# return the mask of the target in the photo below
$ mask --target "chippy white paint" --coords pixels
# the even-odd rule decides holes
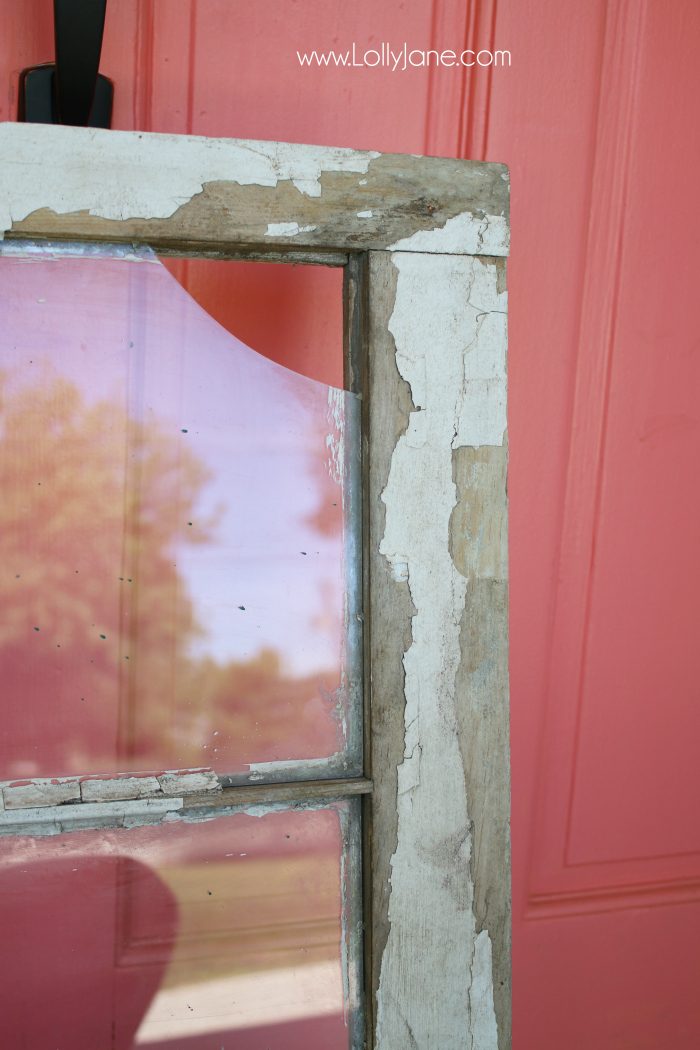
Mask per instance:
[[[281,181],[290,181],[304,196],[320,197],[323,172],[347,172],[366,173],[376,152],[272,142],[192,137],[72,127],[69,137],[61,126],[6,123],[0,125],[0,155],[6,159],[0,167],[0,229],[2,233],[41,207],[60,213],[83,211],[109,219],[166,218],[202,191],[207,182],[230,181],[243,185],[277,186]],[[94,177],[96,157],[111,173],[107,182]],[[51,162],[38,166],[19,159],[33,154],[51,158]]]
[[[136,777],[130,777],[107,779],[96,778],[84,780],[81,785],[82,802],[129,800],[152,797],[160,792],[159,780],[154,776]]]
[[[296,222],[282,222],[280,223],[268,223],[265,236],[270,237],[293,237],[300,234],[314,231],[317,227],[313,224],[301,226]]]
[[[506,349],[507,345],[507,291],[497,291],[493,267],[474,260],[472,268],[467,306],[471,312],[468,322],[472,337],[465,343],[463,356],[464,374],[458,409],[457,429],[452,448],[465,446],[502,445],[507,425]]]
[[[217,791],[221,790],[221,785],[218,777],[214,771],[210,769],[200,770],[171,771],[158,776],[159,787],[165,795],[183,795],[194,793]]]
[[[18,835],[49,836],[63,832],[102,827],[132,827],[161,822],[183,808],[183,798],[144,798],[132,801],[113,801],[62,805],[0,812],[0,835]]]
[[[70,802],[79,802],[81,798],[81,787],[79,781],[75,778],[37,778],[29,782],[3,782],[0,786],[0,795],[4,808],[9,810],[57,805],[64,805]]]
[[[474,942],[474,951],[471,969],[472,979],[469,994],[471,1017],[471,1043],[470,1050],[489,1050],[497,1045],[498,1037],[497,1024],[494,1006],[494,995],[492,973],[492,948],[488,930],[480,930]]]
[[[63,813],[67,803],[87,803],[123,801],[217,791],[221,789],[219,778],[211,768],[199,767],[194,769],[167,771],[157,774],[143,774],[89,775],[81,777],[41,778],[0,782],[0,810],[44,809],[61,805]]]
[[[503,256],[508,254],[509,246],[509,225],[506,216],[489,215],[480,217],[470,212],[464,212],[447,220],[445,224],[432,230],[421,230],[390,245],[388,250],[401,251],[458,254]]]
[[[449,551],[449,522],[457,497],[452,475],[453,448],[469,443],[501,444],[504,426],[502,395],[505,345],[480,315],[501,307],[494,267],[468,257],[399,254],[393,257],[398,273],[396,300],[389,327],[395,339],[398,371],[410,386],[415,408],[393,454],[385,491],[386,523],[380,551],[391,564],[394,579],[407,578],[414,608],[411,645],[405,655],[405,750],[398,772],[398,840],[391,866],[390,929],[382,961],[377,1002],[377,1050],[497,1050],[490,950],[476,930],[473,881],[470,873],[471,839],[466,785],[457,735],[455,681],[461,657],[458,633],[470,582],[457,570]]]
[[[356,214],[358,218],[373,218],[373,210],[364,210],[362,211],[358,211]]]
[[[293,777],[298,776],[300,766],[303,766],[304,771],[308,778],[313,778],[313,773],[322,776],[327,775],[329,768],[332,768],[335,760],[342,759],[342,752],[338,752],[329,758],[307,758],[292,762],[280,761],[249,763],[249,775],[248,779],[252,782],[262,781],[267,779],[272,775],[279,779],[283,776]]]

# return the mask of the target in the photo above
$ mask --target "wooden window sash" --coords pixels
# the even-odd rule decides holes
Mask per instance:
[[[362,396],[365,659],[365,768],[363,778],[224,788],[215,806],[363,796],[367,1045],[377,1050],[510,1050],[510,914],[505,367],[505,260],[508,250],[508,180],[503,165],[296,145],[20,124],[0,124],[0,224],[6,238],[145,243],[161,254],[344,266],[346,387]],[[186,799],[185,808],[210,807],[213,798],[206,794]]]

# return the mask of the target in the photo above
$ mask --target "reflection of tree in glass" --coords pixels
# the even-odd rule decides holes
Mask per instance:
[[[180,437],[160,423],[133,421],[117,402],[85,403],[78,388],[68,380],[43,376],[40,385],[20,387],[6,374],[0,385],[0,603],[0,661],[7,710],[0,776],[207,764],[234,771],[250,760],[293,757],[295,744],[334,749],[333,728],[319,697],[319,679],[290,680],[281,673],[278,654],[267,650],[248,662],[222,664],[186,655],[199,629],[177,562],[178,545],[208,542],[214,522],[197,522],[194,509],[208,474]]]

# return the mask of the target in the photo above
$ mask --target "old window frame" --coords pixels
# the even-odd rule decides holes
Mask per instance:
[[[7,123],[0,125],[0,234],[8,238],[144,243],[160,254],[343,266],[346,387],[362,397],[365,776],[344,780],[230,787],[217,794],[216,805],[363,796],[367,1046],[382,1050],[458,1050],[507,1050],[510,1046],[510,918],[505,380],[505,260],[508,252],[508,173],[503,165],[290,144]],[[212,795],[185,797],[184,808],[212,806]]]

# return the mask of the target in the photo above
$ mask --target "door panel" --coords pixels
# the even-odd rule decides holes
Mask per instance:
[[[514,251],[511,261],[511,501],[514,889],[514,1045],[519,1050],[697,1047],[700,1015],[695,1004],[700,957],[696,936],[700,879],[697,822],[698,655],[695,606],[700,581],[694,465],[700,451],[697,399],[700,377],[697,296],[693,294],[700,223],[692,198],[700,148],[695,62],[700,30],[697,5],[634,1],[610,5],[537,4],[537,45],[533,9],[500,4],[497,34],[522,42],[521,92],[494,80],[488,155],[512,158]],[[557,19],[573,21],[568,35]]]

